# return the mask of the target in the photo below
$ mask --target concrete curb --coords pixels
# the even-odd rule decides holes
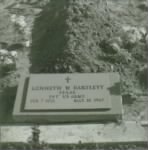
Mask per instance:
[[[40,131],[40,140],[41,142],[45,142],[51,144],[64,144],[93,143],[110,143],[137,142],[148,142],[148,135],[145,128],[140,125],[140,123],[132,122],[134,121],[129,121],[119,125],[114,123],[106,124],[98,124],[68,125],[61,125],[41,126],[39,127]],[[20,126],[22,127],[16,126],[5,126],[1,127],[1,142],[28,142],[28,141],[31,136],[31,126]]]

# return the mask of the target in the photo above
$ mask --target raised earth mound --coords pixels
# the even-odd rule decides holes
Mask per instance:
[[[121,76],[122,86],[122,91],[123,95],[130,96],[137,95],[146,91],[148,83],[147,78],[147,57],[146,42],[145,38],[147,32],[145,28],[140,26],[135,27],[125,26],[121,25],[116,19],[108,5],[107,1],[103,0],[77,0],[79,1],[71,0],[52,0],[40,14],[35,21],[33,31],[33,39],[31,52],[30,56],[32,65],[31,70],[32,73],[60,73],[71,72],[69,73],[78,72],[84,73],[89,72],[119,72]]]
[[[94,72],[107,71],[111,70],[107,67],[103,66],[103,61],[100,57],[103,52],[101,46],[102,42],[103,42],[112,37],[113,37],[117,30],[117,28],[115,24],[110,17],[107,6],[105,1],[97,1],[99,0],[89,1],[83,0],[79,1],[69,0],[70,1],[64,0],[59,1],[57,0],[52,0],[49,5],[45,8],[38,18],[36,19],[35,24],[33,31],[33,39],[31,55],[32,68],[31,72]]]

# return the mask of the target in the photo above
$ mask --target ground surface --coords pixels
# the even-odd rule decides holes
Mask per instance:
[[[1,2],[0,15],[1,24],[0,25],[0,31],[1,35],[0,38],[0,42],[6,42],[10,47],[14,44],[18,43],[23,45],[26,42],[29,41],[31,42],[31,32],[26,34],[27,30],[31,31],[34,19],[38,16],[37,14],[41,11],[42,5],[35,2],[29,3],[18,3],[18,5],[16,1],[9,2],[5,1],[6,2]],[[142,62],[132,58],[132,62],[130,66],[121,63],[120,65],[114,64],[105,60],[97,61],[102,69],[102,64],[104,69],[110,71],[110,68],[113,64],[114,69],[122,69],[125,71],[121,72],[120,71],[121,79],[123,82],[122,91],[123,95],[127,93],[127,97],[125,99],[124,104],[125,120],[136,120],[141,117],[147,118],[145,113],[148,111],[146,106],[147,102],[147,97],[143,98],[143,93],[144,91],[144,95],[147,94],[146,90],[138,84],[138,80],[135,76],[135,68],[134,70],[135,64],[133,63],[138,63],[140,69],[146,64],[146,60]],[[121,27],[121,28],[126,26],[143,27],[147,30],[147,22],[145,18],[147,17],[147,12],[137,8],[138,4],[138,1],[131,4],[128,3],[128,0],[123,2],[118,0],[116,2],[113,0],[108,0],[108,6],[111,12],[110,14],[117,22]],[[18,53],[18,58],[16,61],[16,71],[12,71],[7,75],[1,78],[0,83],[0,87],[1,95],[6,88],[16,86],[21,75],[25,75],[29,73],[29,68],[30,64],[29,59],[30,47],[23,46],[23,49],[16,49]],[[20,27],[22,26],[15,26],[16,24],[11,21],[11,17],[18,11],[17,18],[24,15],[26,26]],[[134,47],[135,51],[133,50],[132,54],[133,56],[136,50],[140,55],[147,55],[144,50],[140,47]],[[142,97],[136,97],[132,96],[137,94],[140,94]],[[87,69],[83,71],[87,72]]]
[[[36,0],[29,1],[5,0],[6,1],[0,0],[0,42],[6,42],[9,48],[16,44],[23,45],[23,48],[15,48],[18,53],[18,58],[16,61],[16,71],[9,72],[6,76],[0,76],[0,100],[1,104],[6,103],[7,99],[2,95],[8,95],[10,94],[9,98],[11,101],[11,92],[7,93],[8,88],[13,89],[13,87],[17,86],[20,75],[24,75],[29,74],[29,69],[31,62],[29,61],[30,47],[26,45],[27,42],[31,42],[31,31],[33,24],[34,19],[37,17],[44,6],[49,0],[38,3]],[[147,87],[144,87],[139,84],[139,78],[136,79],[135,72],[140,69],[147,65],[146,63],[147,61],[145,57],[147,57],[147,48],[143,48],[146,46],[146,41],[138,41],[138,45],[133,47],[132,50],[128,48],[128,53],[131,57],[131,64],[118,63],[115,65],[111,62],[106,61],[105,59],[97,62],[101,64],[100,68],[107,67],[104,69],[111,71],[113,65],[114,70],[120,69],[121,78],[124,83],[122,92],[126,97],[124,100],[124,117],[125,121],[135,121],[139,122],[144,120],[148,120],[148,108],[147,106],[148,102],[147,91],[146,93]],[[144,28],[147,33],[148,28],[147,19],[147,8],[141,6],[140,1],[136,0],[130,0],[132,1],[127,0],[123,1],[124,0],[108,0],[108,7],[110,11],[110,16],[115,20],[117,25],[121,28],[127,28],[128,26],[133,27],[140,28]],[[17,13],[18,20],[22,15],[27,25],[24,26],[18,23],[12,21],[12,16]],[[3,110],[1,105],[0,108],[0,119],[2,118],[2,114]],[[13,97],[15,97],[15,93],[12,93]],[[93,67],[91,68],[94,70],[97,68]],[[127,94],[132,93],[131,96]],[[142,2],[147,2],[143,0]]]

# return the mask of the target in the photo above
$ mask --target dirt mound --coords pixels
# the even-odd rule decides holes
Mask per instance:
[[[121,76],[122,90],[123,94],[133,94],[137,93],[146,89],[147,87],[143,88],[139,80],[139,73],[140,69],[147,63],[147,54],[145,38],[147,32],[144,27],[133,27],[133,23],[131,20],[131,26],[126,24],[130,22],[125,17],[121,24],[119,23],[112,13],[115,7],[108,7],[108,3],[103,0],[82,0],[76,1],[72,0],[66,1],[68,0],[52,0],[47,6],[41,13],[35,22],[33,32],[33,37],[32,48],[30,56],[32,65],[31,70],[32,73],[51,73],[78,72],[119,72]],[[123,15],[125,15],[131,17],[131,11],[132,10],[128,11],[129,7],[137,10],[138,8],[126,4],[127,6],[127,12],[125,6]],[[135,17],[133,16],[133,20],[135,21]],[[137,17],[137,11],[136,13],[136,19]]]
[[[116,31],[115,25],[110,17],[105,1],[97,1],[99,0],[92,1],[88,1],[84,0],[78,1],[68,0],[70,1],[63,0],[59,1],[57,0],[53,0],[43,11],[40,16],[36,19],[34,28],[33,33],[33,39],[31,55],[32,68],[32,72],[97,72],[101,66],[101,62],[98,58],[101,52],[100,43],[106,39],[111,38]],[[106,70],[106,68],[103,69]]]

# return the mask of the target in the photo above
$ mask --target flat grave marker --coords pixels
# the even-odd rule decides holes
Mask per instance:
[[[120,93],[120,79],[118,73],[86,73],[80,74],[74,73],[76,74],[32,74],[28,77],[25,77],[21,79],[18,89],[15,103],[13,112],[13,116],[15,120],[21,121],[29,123],[37,123],[41,124],[48,123],[68,123],[75,122],[104,121],[116,120],[122,117],[122,101]]]
[[[26,98],[26,102],[24,108],[26,110],[32,110],[36,111],[38,110],[57,111],[70,110],[68,111],[75,110],[79,110],[83,109],[83,110],[104,109],[110,109],[111,107],[111,103],[109,90],[106,88],[109,88],[109,78],[106,76],[100,76],[100,78],[99,79],[97,74],[93,75],[93,78],[90,78],[91,75],[82,76],[81,74],[73,75],[65,75],[61,74],[63,75],[31,75],[30,77],[30,81],[28,86],[28,90]]]

